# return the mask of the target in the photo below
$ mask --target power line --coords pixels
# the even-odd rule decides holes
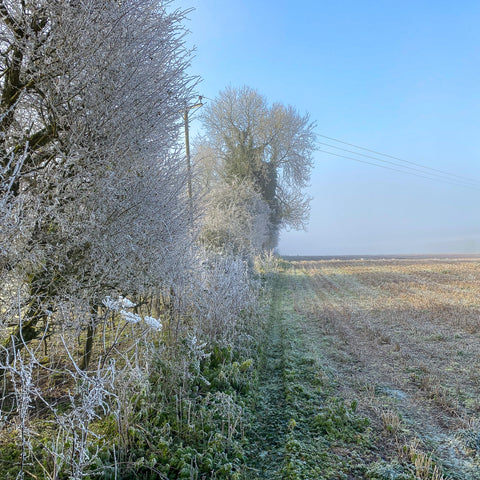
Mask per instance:
[[[395,162],[383,159],[370,155],[343,148],[323,142],[318,142],[318,144],[356,155],[375,160],[379,162],[390,164],[401,168],[410,170],[434,177],[440,180],[448,180],[453,181],[457,184],[468,186],[472,186],[480,188],[480,181],[462,179],[465,178],[457,175],[444,173],[436,173],[437,169],[429,169],[433,171],[428,171],[429,167],[423,167],[423,169],[409,166],[410,165],[404,165],[398,162]],[[398,170],[403,172],[405,170]]]
[[[480,181],[475,179],[459,175],[446,171],[430,167],[417,163],[413,162],[394,156],[387,154],[363,147],[321,134],[317,134],[317,136],[359,149],[365,151],[393,159],[406,164],[413,165],[422,169],[440,173],[449,176],[465,181],[474,182],[472,183],[480,184]]]
[[[461,186],[472,189],[476,190],[480,190],[480,186],[478,187],[474,185],[455,182],[457,181],[428,176],[427,172],[423,175],[406,170],[399,169],[376,163],[367,161],[356,158],[322,150],[322,152],[331,155],[347,159],[366,164],[371,165],[390,170],[430,180],[457,186]]]

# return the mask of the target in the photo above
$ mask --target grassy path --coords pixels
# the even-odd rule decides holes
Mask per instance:
[[[266,479],[345,479],[364,478],[359,476],[364,464],[359,455],[359,450],[369,443],[368,420],[356,414],[356,404],[347,404],[334,395],[335,384],[332,373],[321,365],[318,352],[311,348],[311,332],[307,327],[302,316],[295,313],[295,290],[302,287],[300,277],[291,284],[292,278],[287,275],[279,275],[275,286],[269,320],[269,333],[262,364],[254,432],[252,438],[255,454],[251,464],[249,478]]]
[[[283,313],[281,309],[281,302],[280,291],[277,284],[273,290],[271,307],[267,326],[269,334],[262,361],[259,378],[259,388],[256,415],[255,430],[255,449],[258,455],[254,471],[258,478],[281,478],[281,470],[284,459],[284,442],[287,426],[285,403],[283,374],[285,355],[285,334],[283,326]]]
[[[358,265],[304,264],[287,263],[277,277],[269,319],[268,336],[264,346],[251,447],[249,479],[388,480],[472,480],[480,478],[480,420],[476,410],[477,382],[473,383],[472,346],[480,346],[478,335],[464,334],[471,324],[451,319],[451,307],[468,298],[473,319],[475,294],[465,280],[471,274],[461,265],[411,265],[367,264],[360,269]],[[443,280],[446,271],[450,272],[448,282],[453,286],[450,297],[446,296]],[[471,379],[469,383],[459,383],[459,372]],[[455,391],[449,386],[459,384]]]

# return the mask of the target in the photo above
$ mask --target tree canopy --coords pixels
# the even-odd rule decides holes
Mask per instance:
[[[309,200],[303,192],[309,180],[315,143],[314,125],[307,114],[300,115],[295,108],[276,103],[270,106],[265,98],[252,88],[246,86],[241,88],[227,88],[204,110],[203,121],[206,135],[203,141],[206,145],[200,147],[200,162],[210,166],[210,176],[218,180],[230,184],[240,181],[249,181],[267,204],[270,210],[270,247],[275,247],[279,229],[283,227],[303,228],[307,221],[309,210]]]

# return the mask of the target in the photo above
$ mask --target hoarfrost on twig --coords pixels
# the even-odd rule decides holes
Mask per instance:
[[[123,319],[129,323],[134,324],[136,324],[140,322],[142,318],[138,315],[134,313],[125,311],[126,310],[120,310],[120,313]]]
[[[149,316],[145,316],[144,319],[145,323],[151,328],[154,330],[159,331],[162,329],[162,324],[158,320],[154,318]]]

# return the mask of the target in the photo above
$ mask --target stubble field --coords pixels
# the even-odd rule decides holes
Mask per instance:
[[[473,257],[459,258],[416,258],[300,260],[285,262],[279,275],[277,309],[281,314],[278,335],[283,335],[284,357],[295,364],[284,368],[282,389],[285,393],[285,456],[282,478],[337,478],[406,479],[415,478],[438,480],[443,478],[480,479],[480,287],[480,259]],[[321,449],[336,460],[315,469],[322,461]],[[298,452],[289,454],[289,440],[299,441]],[[296,369],[296,379],[289,381],[288,372]],[[309,394],[287,395],[291,389]],[[306,380],[312,368],[317,379]],[[342,433],[342,429],[353,430],[348,438]],[[293,419],[296,433],[287,423]],[[316,405],[309,414],[309,405]],[[311,455],[312,447],[318,454]],[[288,476],[289,467],[294,474]]]

